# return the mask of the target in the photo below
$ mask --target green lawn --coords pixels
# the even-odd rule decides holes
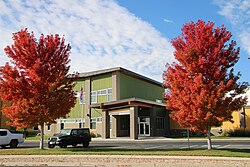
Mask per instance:
[[[115,149],[117,150],[111,149],[105,149],[83,148],[80,147],[76,148],[64,148],[66,149],[58,148],[50,149],[46,148],[42,150],[38,149],[39,148],[29,149],[23,149],[19,148],[15,149],[0,149],[0,155],[153,155],[174,156],[209,156],[230,157],[245,157],[250,158],[250,150],[244,149],[246,150],[234,149],[212,150],[193,149],[189,150],[188,149],[180,150],[176,149],[168,150],[137,150]]]
[[[40,136],[29,136],[24,140],[40,140]],[[48,135],[44,135],[44,140],[46,140],[50,137],[52,136]]]

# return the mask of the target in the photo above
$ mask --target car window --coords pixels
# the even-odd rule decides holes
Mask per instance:
[[[66,135],[70,135],[71,129],[62,129],[60,132],[60,134]]]
[[[0,131],[0,136],[7,136],[7,131]]]
[[[77,135],[77,130],[72,130],[71,134],[73,135]]]
[[[80,135],[89,134],[89,133],[88,129],[81,129],[79,130],[78,131],[79,136]]]

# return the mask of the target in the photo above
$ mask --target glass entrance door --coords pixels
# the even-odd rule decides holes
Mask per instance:
[[[140,117],[139,120],[139,135],[142,136],[150,136],[150,118],[148,117]]]

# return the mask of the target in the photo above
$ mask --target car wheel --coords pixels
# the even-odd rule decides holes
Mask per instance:
[[[2,149],[6,148],[6,146],[1,146]]]
[[[56,146],[54,144],[50,144],[49,143],[48,148],[54,148]]]
[[[18,141],[16,140],[11,140],[10,145],[11,148],[16,148],[18,144]]]
[[[61,148],[67,148],[67,142],[66,141],[62,141],[62,143],[58,146]]]
[[[86,148],[89,146],[89,141],[88,140],[84,140],[83,143],[83,147]]]

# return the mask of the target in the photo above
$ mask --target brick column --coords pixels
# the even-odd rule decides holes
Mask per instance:
[[[135,107],[130,107],[130,138],[133,139],[138,139],[138,106],[133,106]]]

